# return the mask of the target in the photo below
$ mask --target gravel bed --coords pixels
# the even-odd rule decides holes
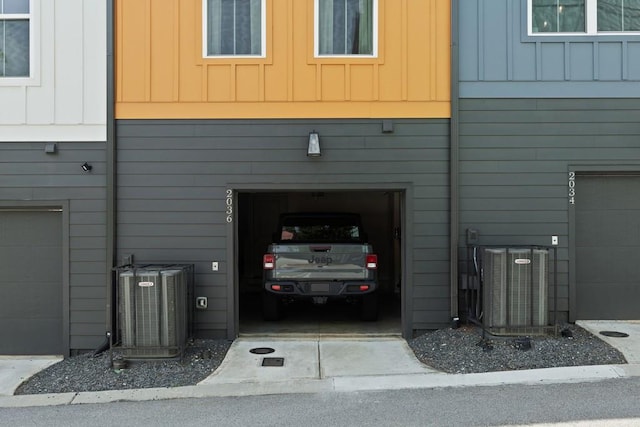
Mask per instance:
[[[115,369],[111,367],[111,357],[108,350],[95,357],[90,353],[67,358],[49,367],[27,380],[16,390],[15,394],[35,394],[113,390],[143,388],[172,387],[194,385],[209,376],[223,360],[232,341],[226,340],[195,340],[187,346],[182,360],[159,360],[130,363],[127,369]],[[121,353],[114,349],[113,354],[114,360],[121,359]]]
[[[622,364],[627,363],[623,355],[605,342],[576,325],[563,325],[561,334],[529,337],[530,349],[521,348],[528,342],[513,338],[482,336],[480,328],[465,325],[457,329],[447,328],[425,333],[409,341],[409,345],[419,360],[429,366],[447,373],[473,373],[569,366],[612,364]],[[18,388],[15,394],[32,394],[110,390],[195,385],[213,372],[223,360],[232,341],[226,340],[194,340],[187,348],[181,361],[165,360],[132,363],[127,369],[114,369],[111,365],[109,350],[95,357],[90,353],[68,358],[42,371],[29,379]],[[114,350],[114,360],[120,359],[121,354]]]
[[[617,350],[594,335],[575,325],[567,324],[560,328],[561,333],[541,336],[517,337],[497,337],[486,334],[484,340],[480,328],[466,325],[456,329],[448,328],[425,333],[409,341],[409,345],[419,360],[433,368],[449,373],[474,373],[556,367],[615,364],[623,364],[627,363],[623,355]],[[527,350],[527,338],[531,345]]]

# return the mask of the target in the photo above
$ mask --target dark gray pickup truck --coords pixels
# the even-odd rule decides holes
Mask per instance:
[[[287,213],[281,215],[276,233],[263,258],[264,281],[263,304],[263,315],[266,320],[277,320],[282,317],[284,306],[297,300],[305,299],[317,304],[324,304],[333,299],[344,299],[359,305],[361,320],[376,321],[378,314],[377,256],[373,251],[362,228],[359,215],[350,213]]]

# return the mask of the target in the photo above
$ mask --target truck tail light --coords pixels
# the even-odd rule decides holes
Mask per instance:
[[[366,268],[369,269],[377,269],[377,255],[375,254],[370,254],[366,256]]]
[[[275,267],[275,255],[271,254],[265,254],[263,257],[263,268],[266,270],[273,270]]]

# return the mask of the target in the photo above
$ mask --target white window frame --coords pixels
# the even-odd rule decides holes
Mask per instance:
[[[30,13],[26,14],[0,14],[0,20],[29,19],[29,50],[29,76],[11,77],[0,76],[0,86],[31,86],[40,84],[40,16],[39,12],[40,0],[29,0],[29,9]]]
[[[527,34],[530,36],[542,37],[567,36],[574,36],[578,37],[583,36],[630,36],[636,36],[640,35],[640,31],[636,32],[610,31],[603,31],[599,32],[597,28],[597,4],[598,0],[585,0],[585,32],[533,32],[533,0],[527,0]]]
[[[373,35],[372,33],[373,41],[373,47],[372,54],[319,54],[319,28],[320,30],[319,21],[319,0],[314,0],[314,58],[378,58],[378,28],[379,24],[378,11],[378,0],[373,0]]]
[[[212,59],[228,59],[251,58],[258,59],[267,57],[266,56],[266,0],[261,0],[261,53],[258,55],[208,55],[208,35],[209,31],[208,24],[208,0],[202,0],[202,54],[203,58]]]

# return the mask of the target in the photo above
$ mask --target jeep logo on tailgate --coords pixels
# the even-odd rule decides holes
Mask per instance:
[[[332,263],[332,259],[331,257],[323,256],[312,256],[308,259],[308,263],[311,264],[315,263],[320,264],[330,264]]]

